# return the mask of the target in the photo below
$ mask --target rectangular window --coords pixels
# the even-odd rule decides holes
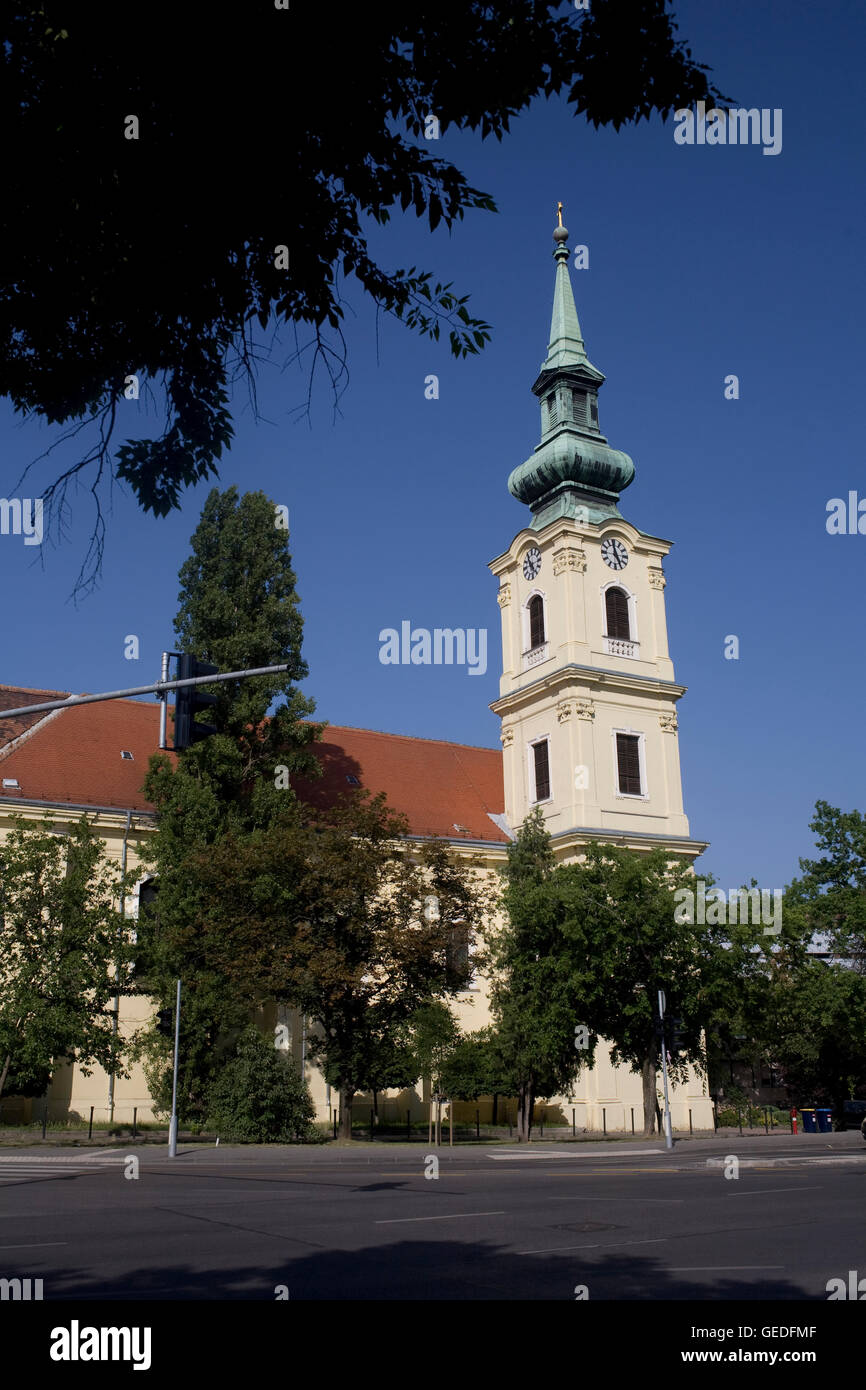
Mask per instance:
[[[540,596],[536,595],[529,602],[530,648],[534,649],[544,644],[545,640],[544,609],[543,601]]]
[[[598,425],[598,410],[597,403],[594,397],[590,399],[589,406],[590,417],[593,425]]]
[[[555,424],[558,418],[557,405],[557,399],[554,392],[548,396],[546,401],[548,413],[548,425],[551,426]]]
[[[548,743],[545,739],[544,741],[533,745],[535,794],[534,799],[537,802],[549,799],[551,794],[550,787],[550,777]]]
[[[639,739],[637,735],[617,734],[616,737],[619,791],[623,794],[642,795],[639,750]]]
[[[586,392],[574,389],[572,391],[572,409],[574,421],[578,423],[585,423],[586,417]]]
[[[468,924],[464,922],[455,922],[452,927],[450,939],[447,950],[447,969],[449,981],[452,985],[466,985],[470,980],[472,973],[470,954],[470,936]]]

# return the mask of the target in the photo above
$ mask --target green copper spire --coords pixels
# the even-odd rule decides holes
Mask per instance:
[[[554,230],[556,275],[548,354],[532,389],[541,402],[541,441],[530,458],[512,473],[508,481],[509,492],[533,510],[532,529],[539,529],[562,516],[595,524],[618,513],[619,493],[634,479],[634,464],[627,454],[610,448],[599,427],[597,395],[605,377],[586,356],[569,274],[568,230],[562,224],[562,204],[558,203],[558,224]]]
[[[553,233],[553,240],[557,243],[554,255],[557,265],[548,354],[541,368],[542,372],[572,366],[589,365],[582,336],[568,268],[569,254],[567,243],[569,232],[562,222],[562,202],[557,207],[558,224]]]

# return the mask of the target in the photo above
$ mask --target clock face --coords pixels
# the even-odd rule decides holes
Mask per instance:
[[[523,562],[523,571],[524,577],[528,580],[535,578],[540,571],[541,565],[541,554],[537,547],[534,547],[527,552]]]
[[[601,550],[602,558],[608,566],[615,570],[622,570],[628,564],[628,553],[624,544],[617,539],[608,538],[602,543]]]

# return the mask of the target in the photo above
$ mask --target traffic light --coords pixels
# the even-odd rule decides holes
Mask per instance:
[[[159,1035],[171,1038],[174,1032],[173,1021],[173,1012],[171,1008],[158,1010],[157,1017],[157,1031]]]
[[[175,695],[174,720],[174,749],[180,751],[218,731],[214,725],[195,723],[196,713],[211,708],[216,704],[216,696],[202,693],[198,686],[177,688]],[[199,661],[191,654],[185,653],[179,656],[177,679],[182,680],[201,676],[218,674],[219,667]]]
[[[685,1029],[683,1025],[683,1021],[681,1017],[671,1017],[667,1020],[669,1044],[669,1051],[672,1055],[676,1055],[686,1049],[685,1034]]]

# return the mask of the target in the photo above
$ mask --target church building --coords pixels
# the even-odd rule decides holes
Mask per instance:
[[[412,837],[438,836],[490,873],[504,864],[508,844],[531,809],[540,806],[559,862],[573,862],[593,840],[639,851],[662,847],[691,862],[707,847],[691,837],[683,806],[676,706],[686,689],[676,682],[667,643],[664,560],[672,545],[623,518],[618,502],[636,473],[630,456],[610,446],[601,431],[598,396],[605,378],[587,357],[569,275],[568,233],[560,213],[554,235],[555,285],[548,351],[532,388],[541,408],[541,442],[508,479],[509,492],[528,509],[526,523],[490,568],[498,580],[503,652],[499,698],[490,706],[501,721],[502,751],[329,725],[315,748],[324,776],[315,785],[315,799],[336,797],[353,785],[384,793],[392,807],[407,816]],[[149,756],[158,750],[159,708],[133,701],[115,700],[0,721],[0,844],[8,832],[12,813],[34,822],[47,813],[62,827],[86,814],[116,860],[135,868],[138,848],[152,831],[155,817],[141,790]],[[644,1128],[640,1075],[612,1066],[606,1044],[599,1044],[594,1067],[582,1071],[571,1094],[543,1103],[550,1121],[584,1131],[628,1132]],[[140,1067],[127,1080],[63,1065],[54,1076],[48,1098],[49,1118],[89,1115],[125,1123],[152,1118],[151,1101]],[[306,1056],[306,1020],[274,1011],[274,1018],[309,1082],[320,1120],[330,1122],[337,1100]],[[686,1083],[671,1088],[673,1129],[712,1130],[712,1109],[705,1079],[691,1069]],[[463,1029],[473,1031],[489,1023],[486,982],[478,975],[453,1007]],[[425,1114],[426,1089],[380,1100],[382,1119]],[[0,685],[0,709],[37,704],[62,694]],[[121,999],[119,1028],[127,1035],[153,1012],[146,999]],[[0,1097],[0,1118],[24,1118],[43,1104]],[[455,1107],[457,1118],[475,1118],[475,1103]]]

